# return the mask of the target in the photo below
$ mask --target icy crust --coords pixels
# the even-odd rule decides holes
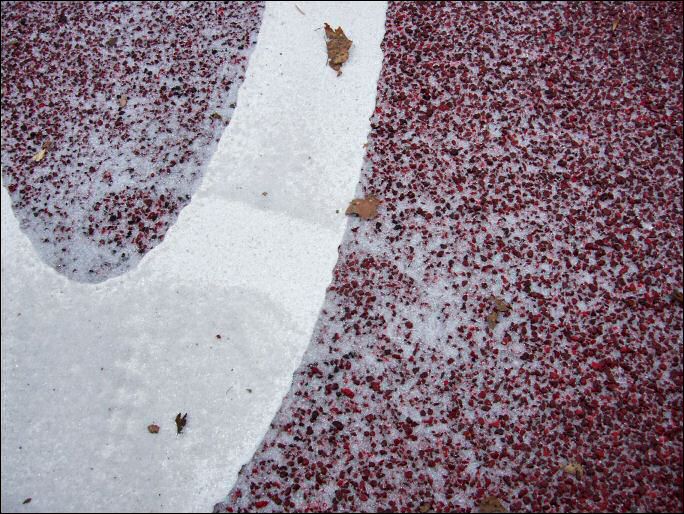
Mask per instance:
[[[669,295],[682,287],[682,7],[679,3],[600,4],[596,3],[401,3],[388,7],[385,57],[359,195],[372,194],[384,200],[376,221],[351,220],[314,337],[271,429],[217,511],[470,511],[486,496],[497,496],[510,511],[682,511],[682,309]],[[492,330],[485,319],[495,308],[492,294],[511,305]],[[563,471],[571,462],[582,465],[584,474]]]
[[[14,212],[43,258],[60,272],[78,281],[97,282],[125,272],[137,263],[145,253],[158,244],[198,186],[201,176],[231,115],[261,21],[263,2],[16,2],[2,4],[2,178],[11,195]],[[32,159],[49,140],[52,146],[41,161]]]

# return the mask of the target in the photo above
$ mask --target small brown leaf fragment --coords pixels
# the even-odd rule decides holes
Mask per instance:
[[[684,304],[684,295],[682,291],[680,290],[674,290],[671,295],[671,297],[674,301],[678,302],[680,306]]]
[[[618,26],[620,21],[620,16],[616,17],[612,24],[612,31],[615,31]]]
[[[111,37],[105,42],[106,46],[111,47],[116,45],[118,38],[116,37]]]
[[[261,193],[263,197],[268,196],[268,192],[263,192]]]
[[[499,312],[495,310],[487,316],[486,320],[490,329],[493,330],[496,326],[498,322],[498,318]]]
[[[349,54],[349,50],[353,42],[347,38],[340,26],[334,31],[329,24],[325,23],[324,27],[327,40],[326,42],[328,57],[328,65],[337,72],[338,76],[341,75],[341,66],[348,60]]]
[[[366,220],[374,219],[377,215],[377,208],[382,202],[373,196],[370,196],[364,199],[355,199],[351,201],[345,212],[346,215],[350,215],[354,214]]]
[[[575,475],[577,478],[582,479],[584,475],[584,469],[582,464],[572,461],[562,468],[567,473]]]
[[[160,428],[158,425],[154,424],[150,424],[147,428],[150,433],[155,434],[159,433]]]
[[[50,151],[53,147],[53,142],[50,140],[46,140],[43,145],[42,147],[46,152]]]
[[[30,498],[27,498],[21,503],[25,505],[26,504],[30,503],[32,500],[32,498],[28,497]]]
[[[478,511],[481,513],[503,513],[507,512],[505,508],[499,499],[493,496],[489,496],[482,499],[478,507]]]
[[[126,95],[122,95],[120,96],[118,101],[120,108],[124,108],[126,106],[127,102],[127,97]]]
[[[223,117],[217,112],[213,112],[210,116],[211,119],[215,119],[223,121]]]
[[[491,297],[493,301],[494,301],[496,310],[501,313],[507,313],[511,311],[511,306],[501,298],[493,296],[492,297]]]
[[[628,307],[632,308],[636,308],[637,304],[634,298],[623,298],[622,301],[627,304]]]
[[[431,508],[431,504],[426,502],[425,502],[421,504],[419,508],[419,512],[424,513],[428,512]]]
[[[177,434],[180,434],[186,425],[187,419],[187,413],[185,413],[181,418],[181,413],[179,412],[176,417],[175,421],[177,428]]]

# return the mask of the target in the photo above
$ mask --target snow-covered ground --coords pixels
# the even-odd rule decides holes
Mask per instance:
[[[380,46],[384,31],[386,2],[296,2],[269,2],[234,114],[196,194],[166,238],[129,273],[93,286],[72,282],[42,262],[13,216],[7,191],[2,187],[2,511],[206,511],[229,489],[241,465],[250,458],[289,387],[292,374],[310,340],[346,223],[343,212],[358,182],[382,58]],[[341,25],[354,44],[340,78],[327,66],[322,24]],[[176,436],[174,417],[179,412],[189,413],[185,433]],[[154,422],[162,427],[154,436],[145,427]]]

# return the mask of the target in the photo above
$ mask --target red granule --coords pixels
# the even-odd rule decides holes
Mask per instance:
[[[98,282],[127,271],[161,240],[198,185],[204,169],[234,109],[237,94],[261,20],[263,2],[100,2],[7,2],[2,6],[2,173],[18,220],[43,258],[60,272],[79,281]],[[52,146],[38,163],[32,159],[47,144]]]
[[[682,309],[669,295],[682,287],[682,3],[469,3],[397,2],[389,5],[383,48],[385,55],[360,193],[383,200],[377,220],[351,219],[317,329],[282,406],[254,457],[242,470],[232,491],[216,510],[251,511],[268,497],[276,511],[472,511],[485,496],[498,497],[509,511],[682,511]],[[486,318],[495,310],[493,295],[507,303],[491,329]]]

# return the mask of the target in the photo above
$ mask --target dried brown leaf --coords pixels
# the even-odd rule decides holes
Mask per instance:
[[[159,426],[155,424],[152,424],[147,427],[147,428],[150,433],[155,434],[159,433],[160,428]]]
[[[429,503],[422,503],[419,508],[419,512],[424,513],[428,512],[431,508],[431,504]]]
[[[496,326],[498,322],[498,318],[499,312],[495,310],[486,317],[487,322],[490,329],[493,330]]]
[[[493,496],[489,496],[482,499],[478,507],[478,511],[481,513],[503,513],[507,512],[505,508],[499,499]]]
[[[116,37],[111,37],[105,42],[106,46],[111,47],[116,45],[118,38]]]
[[[373,196],[370,196],[364,199],[355,199],[351,201],[345,212],[346,215],[350,215],[355,214],[366,220],[369,220],[377,217],[377,208],[382,202]]]
[[[186,425],[187,421],[187,413],[185,413],[181,418],[181,413],[178,413],[175,419],[175,421],[177,428],[177,434],[180,434]]]
[[[612,24],[612,31],[615,31],[618,26],[620,21],[620,16],[616,17]]]
[[[223,117],[217,112],[213,112],[210,116],[211,119],[215,119],[223,121]]]
[[[121,95],[118,101],[120,108],[124,108],[127,104],[127,96],[125,95]]]
[[[501,298],[493,296],[491,297],[493,301],[494,301],[496,310],[501,313],[507,313],[511,311],[511,306],[506,301]]]
[[[348,60],[349,54],[349,50],[353,42],[347,38],[340,26],[335,31],[326,22],[324,26],[327,40],[326,42],[328,57],[328,65],[337,72],[338,76],[341,75],[341,66]]]
[[[671,295],[672,299],[679,303],[680,305],[684,305],[684,295],[682,291],[680,290],[674,290]]]
[[[577,478],[582,479],[584,475],[584,468],[582,464],[572,461],[562,468],[567,473],[575,475]]]

